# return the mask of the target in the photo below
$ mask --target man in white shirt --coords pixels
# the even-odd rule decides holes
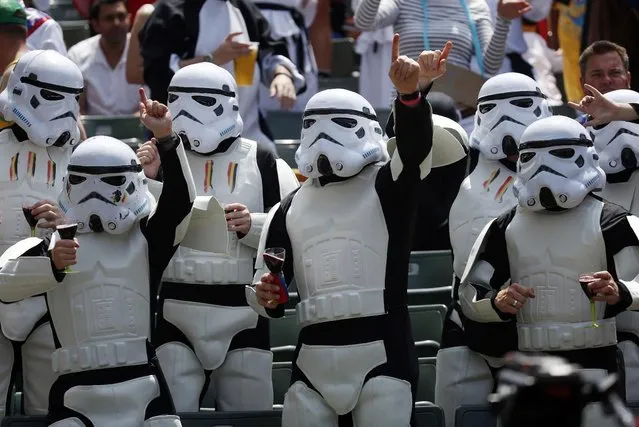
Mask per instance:
[[[46,12],[49,8],[49,0],[25,0],[21,2],[25,9],[27,16],[27,45],[30,50],[54,50],[63,55],[67,56],[67,48],[65,43],[61,26],[50,16]]]
[[[91,24],[97,35],[80,42],[70,48],[68,54],[69,58],[79,66],[85,79],[85,92],[80,96],[81,114],[86,115],[126,115],[135,113],[138,108],[138,85],[127,84],[126,75],[126,61],[129,39],[130,15],[127,10],[125,0],[98,0],[93,3],[90,14]]]

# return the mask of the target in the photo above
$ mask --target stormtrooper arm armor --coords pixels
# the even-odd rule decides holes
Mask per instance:
[[[7,249],[0,258],[0,301],[7,302],[14,302],[40,294],[45,293],[57,287],[64,277],[64,273],[58,272],[48,254],[49,243],[39,238],[32,237],[20,241]]]
[[[461,279],[459,291],[459,301],[464,315],[471,320],[484,323],[509,321],[514,319],[513,315],[502,313],[495,307],[494,300],[497,294],[510,280],[510,268],[505,237],[505,230],[515,213],[516,209],[493,220],[486,225],[473,245],[466,268]]]
[[[626,309],[631,310],[639,310],[639,218],[628,213],[616,205],[606,204],[602,211],[601,224],[606,250],[608,270],[618,284],[620,297],[620,301],[613,306],[608,305],[606,309],[605,318],[612,317]]]
[[[289,53],[285,39],[275,40],[273,37],[268,22],[253,2],[238,2],[237,5],[247,23],[254,21],[258,33],[255,38],[250,34],[252,40],[259,41],[258,60],[261,72],[262,82],[268,87],[271,83],[276,73],[277,67],[281,65],[287,69],[292,77],[293,83],[297,93],[303,93],[306,89],[306,82],[304,77],[289,58]]]
[[[292,247],[286,227],[286,214],[294,193],[288,196],[280,203],[275,205],[269,212],[259,244],[255,268],[256,272],[254,278],[252,286],[246,286],[245,291],[246,298],[248,303],[259,315],[270,318],[278,318],[284,316],[284,306],[280,305],[274,309],[268,309],[258,304],[256,293],[255,284],[259,283],[262,275],[269,273],[269,271],[263,260],[262,255],[266,248],[277,247],[281,247],[285,249],[286,253],[283,269],[283,275],[287,284],[292,282],[294,276],[293,269],[293,258]]]
[[[164,177],[161,194],[155,208],[146,220],[142,222],[142,230],[149,244],[149,260],[152,274],[156,274],[161,276],[177,247],[185,236],[190,221],[191,211],[196,195],[195,185],[182,143],[176,133],[158,141],[158,149],[163,167]]]
[[[257,159],[258,166],[262,179],[262,184],[263,204],[267,212],[272,207],[278,203],[287,195],[299,187],[299,183],[294,173],[285,161],[281,159],[276,159],[271,152],[258,148]],[[251,214],[251,227],[247,235],[242,235],[238,234],[242,243],[253,248],[257,249],[259,244],[262,231],[268,215],[267,213],[256,212]]]

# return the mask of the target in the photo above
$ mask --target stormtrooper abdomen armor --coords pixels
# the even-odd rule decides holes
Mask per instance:
[[[515,178],[515,173],[499,161],[488,160],[480,155],[477,165],[471,174],[463,181],[458,194],[450,210],[449,219],[450,236],[454,259],[454,271],[457,278],[462,276],[472,246],[482,229],[490,220],[511,209],[516,203],[516,199],[512,191],[512,185]]]
[[[301,326],[349,318],[385,314],[384,296],[388,241],[388,233],[378,195],[374,189],[374,180],[379,167],[371,166],[355,177],[343,183],[330,184],[322,187],[309,181],[296,193],[287,216],[287,227],[294,255],[294,271],[301,300],[297,307],[298,319]],[[362,218],[367,218],[366,228],[362,228]]]
[[[239,138],[227,151],[213,156],[204,156],[188,151],[187,156],[195,181],[198,196],[213,196],[223,205],[231,203],[241,203],[247,206],[249,212],[264,212],[262,181],[257,161],[257,145],[252,141]],[[235,232],[229,232],[228,254],[213,254],[182,247],[178,248],[163,277],[164,281],[181,283],[204,284],[248,284],[252,281],[255,249],[242,243]]]
[[[3,164],[0,175],[0,254],[12,245],[30,235],[30,228],[22,211],[22,203],[30,205],[42,200],[56,200],[62,186],[62,179],[66,171],[70,153],[70,149],[54,147],[44,148],[25,140],[19,141],[11,127],[0,130],[0,158]],[[11,340],[24,341],[36,323],[46,312],[46,305],[43,297],[34,297],[17,303],[0,305],[0,324],[4,335]],[[37,234],[42,237],[50,234],[50,230],[37,228]]]
[[[600,224],[603,203],[593,198],[586,198],[580,205],[559,215],[537,213],[518,210],[506,231],[506,239],[513,282],[535,289],[536,298],[528,300],[517,315],[519,349],[525,351],[553,351],[616,345],[616,332],[614,319],[603,319],[606,303],[597,301],[596,307],[600,328],[587,328],[591,322],[589,301],[582,290],[578,280],[580,275],[588,272],[608,270],[605,247]],[[571,236],[571,238],[555,239],[550,243],[547,236]]]
[[[150,303],[149,270],[147,255],[147,241],[137,227],[133,232],[121,235],[100,234],[96,233],[80,234],[77,238],[81,247],[78,251],[78,263],[72,267],[77,273],[66,275],[62,284],[47,294],[47,298],[56,335],[61,347],[53,355],[53,370],[59,374],[147,363],[146,342],[150,328],[148,312]],[[129,250],[123,251],[124,246]]]

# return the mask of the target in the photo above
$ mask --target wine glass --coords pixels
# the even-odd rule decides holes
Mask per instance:
[[[23,203],[22,208],[23,214],[26,220],[30,227],[31,232],[30,236],[35,238],[36,234],[36,226],[38,222],[38,220],[32,213],[32,207],[33,205],[27,203]]]
[[[76,233],[78,225],[77,223],[72,223],[70,224],[58,225],[56,228],[61,238],[65,240],[72,240]],[[66,266],[63,273],[74,273],[76,272],[69,267],[71,266]]]
[[[286,252],[284,248],[278,247],[264,249],[263,258],[270,272],[278,278],[279,292],[279,297],[277,301],[279,304],[286,303],[289,298],[287,286],[282,271]]]
[[[589,284],[598,280],[598,279],[594,277],[594,273],[584,273],[579,276],[578,280],[580,284],[582,290],[586,295],[590,302],[591,319],[592,325],[589,327],[596,328],[600,327],[598,326],[595,302],[593,299],[594,295],[590,288],[589,289]]]

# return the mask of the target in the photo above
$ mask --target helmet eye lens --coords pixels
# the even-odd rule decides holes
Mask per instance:
[[[77,185],[85,181],[86,179],[86,177],[78,175],[72,174],[70,174],[68,178],[69,183],[72,185]]]
[[[332,121],[337,124],[345,128],[353,128],[357,126],[357,120],[350,118],[333,118]]]
[[[495,109],[496,104],[492,103],[487,103],[489,104],[483,104],[479,106],[479,110],[481,114],[485,114],[492,110],[494,107]]]
[[[121,175],[117,176],[113,176],[101,178],[102,181],[110,185],[115,186],[122,186],[126,181],[126,177]]]
[[[214,97],[198,95],[194,95],[193,97],[192,95],[192,99],[201,105],[205,106],[206,107],[211,107],[215,105],[216,104],[216,100]]]
[[[64,96],[55,92],[45,89],[41,89],[40,92],[40,96],[41,94],[42,98],[48,101],[59,101],[64,99]]]
[[[533,100],[530,98],[524,98],[522,99],[518,99],[510,101],[510,104],[522,108],[530,108],[533,104]]]
[[[560,158],[565,159],[569,159],[573,157],[575,153],[575,150],[571,148],[560,148],[562,149],[558,149],[550,150],[549,153],[554,156]]]
[[[521,153],[519,157],[520,161],[523,163],[529,162],[529,161],[533,159],[536,153],[532,152],[529,152],[525,153]]]

